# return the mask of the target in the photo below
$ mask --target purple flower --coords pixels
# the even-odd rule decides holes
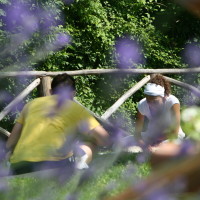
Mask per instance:
[[[58,184],[62,185],[64,184],[71,179],[75,172],[75,167],[73,162],[71,163],[67,160],[63,159],[65,160],[55,161],[45,161],[41,163],[34,166],[33,164],[33,171],[41,171],[41,173],[38,173],[39,177],[45,178],[52,177],[56,180]]]
[[[142,163],[144,163],[148,161],[150,154],[148,151],[144,151],[144,152],[138,154],[136,157],[137,162],[141,164]]]
[[[0,140],[0,177],[7,176],[9,173],[9,169],[6,164],[6,151],[5,142]],[[2,185],[0,183],[0,192],[1,190]]]
[[[145,194],[142,197],[143,200],[176,200],[176,198],[175,197],[185,189],[186,184],[185,179],[181,178],[179,178],[173,181],[168,184],[163,185],[163,186],[158,184],[156,187],[154,187]],[[149,186],[148,182],[142,181],[134,188],[139,192],[142,193],[143,191],[147,191],[149,187]]]
[[[191,67],[199,67],[200,65],[200,46],[199,46],[200,44],[196,43],[190,43],[192,44],[187,44],[185,47],[183,55],[185,62]]]
[[[178,157],[182,157],[190,155],[192,152],[193,154],[195,144],[190,140],[186,139],[188,140],[184,140],[181,144],[179,152],[177,156]]]
[[[66,200],[78,200],[78,195],[76,194],[71,194],[67,196]]]
[[[70,4],[74,3],[74,0],[63,0],[63,2],[69,5]]]
[[[11,102],[13,98],[11,94],[9,92],[2,90],[4,91],[0,91],[0,103],[6,103],[7,104]]]
[[[11,5],[6,8],[6,12],[5,23],[8,30],[10,31],[25,32],[26,34],[30,34],[37,30],[38,28],[38,21],[37,17],[32,14],[29,10],[29,7],[25,4],[21,2],[17,1],[13,1]]]
[[[123,69],[126,68],[134,67],[138,64],[142,63],[143,61],[143,57],[141,52],[141,48],[137,42],[135,41],[137,40],[132,40],[128,38],[122,38],[118,40],[117,40],[115,48],[116,48],[116,56],[118,67]]]
[[[26,10],[24,6],[24,4],[20,3],[17,1],[16,2],[12,2],[11,6],[7,7],[6,10],[6,17],[5,19],[6,25],[9,30],[13,30],[17,25],[21,24],[22,16],[25,10]]]
[[[175,199],[171,193],[166,189],[162,188],[161,188],[158,189],[153,191],[142,199],[145,200],[176,200],[176,197]]]
[[[42,9],[38,9],[36,13],[38,16],[39,20],[40,24],[39,22],[39,27],[41,31],[45,32],[49,31],[49,29],[53,26],[54,26],[58,25],[58,21],[56,20],[55,19],[55,15],[54,17],[53,11],[50,11],[48,12]]]
[[[83,173],[79,180],[78,186],[79,188],[83,186],[83,185],[87,183],[91,180],[95,173],[97,173],[97,169],[90,167],[92,168],[89,168],[83,172]]]
[[[109,127],[109,132],[111,133],[110,136],[110,140],[113,145],[113,149],[118,151],[118,150],[123,148],[126,144],[126,142],[124,142],[123,143],[122,138],[124,138],[125,134],[124,134],[123,130],[119,129],[116,125],[115,127]]]
[[[57,108],[59,108],[66,103],[66,101],[70,100],[71,98],[72,100],[73,89],[69,87],[68,88],[64,87],[59,87],[56,89],[57,99]]]
[[[68,34],[64,33],[60,33],[56,35],[56,39],[54,43],[56,47],[57,46],[58,48],[61,47],[68,45],[71,41],[71,38]]]
[[[4,167],[1,163],[0,165],[0,177],[8,176],[9,172],[9,168],[5,166]],[[1,189],[1,188],[0,187],[0,189]]]
[[[39,21],[37,17],[28,13],[24,13],[22,16],[23,18],[23,22],[22,20],[24,28],[27,33],[32,33],[38,30],[39,26]]]
[[[20,32],[26,35],[31,36],[35,31],[48,32],[52,26],[55,26],[62,23],[60,19],[56,19],[57,15],[55,10],[49,10],[47,11],[42,8],[38,7],[31,6],[29,3],[24,3],[17,0],[16,1],[12,1],[11,5],[10,5],[5,8],[6,16],[4,19],[5,24],[8,31],[20,33]]]
[[[81,133],[85,133],[91,131],[89,129],[88,122],[86,121],[80,121],[78,125],[78,131]]]
[[[7,181],[3,180],[5,181],[1,181],[0,184],[0,193],[2,194],[3,193],[7,193],[9,191],[9,187]]]
[[[137,167],[135,166],[131,163],[132,164],[127,164],[129,165],[125,168],[127,169],[122,173],[122,179],[126,180],[125,181],[130,183],[131,184],[134,182],[133,175],[134,177],[137,172]]]
[[[0,161],[4,160],[6,155],[6,145],[4,141],[0,140]]]
[[[106,186],[98,195],[98,199],[106,199],[107,195],[108,197],[109,195],[117,186],[116,182],[114,181],[110,181],[112,182],[109,182]]]

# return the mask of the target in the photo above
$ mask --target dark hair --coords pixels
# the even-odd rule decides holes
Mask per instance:
[[[168,96],[169,96],[169,95],[171,92],[171,87],[170,82],[166,80],[166,79],[163,75],[159,74],[155,74],[157,75],[154,75],[152,79],[148,82],[153,83],[154,83],[161,86],[165,88],[165,95]]]
[[[57,89],[62,87],[63,88],[69,88],[74,91],[76,90],[75,87],[75,81],[73,77],[65,73],[66,74],[61,74],[54,77],[52,81],[51,86],[53,94],[56,94]]]

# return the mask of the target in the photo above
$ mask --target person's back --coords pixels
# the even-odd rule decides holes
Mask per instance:
[[[100,125],[96,119],[83,107],[72,100],[75,94],[75,82],[73,78],[66,74],[62,74],[55,77],[52,82],[52,93],[53,95],[45,97],[37,98],[25,105],[15,125],[7,142],[7,148],[11,154],[10,161],[16,173],[18,173],[16,168],[21,168],[21,164],[25,166],[23,172],[32,171],[32,166],[44,164],[42,162],[47,162],[54,166],[59,166],[59,164],[65,167],[67,162],[71,162],[70,156],[72,156],[75,145],[77,135],[84,135],[95,140],[96,144],[101,145],[107,143],[108,134]],[[87,162],[91,161],[92,151],[90,145],[80,143],[79,147],[82,151],[81,155],[87,154]],[[27,171],[27,162],[31,169]]]
[[[91,130],[99,124],[87,113],[83,107],[76,103],[68,99],[61,107],[57,107],[57,96],[55,95],[50,96],[38,98],[27,104],[17,121],[18,123],[25,124],[23,129],[21,135],[20,139],[10,160],[12,164],[13,163],[25,160],[35,162],[46,160],[60,160],[72,156],[71,147],[74,144],[70,140],[75,137],[80,126],[84,124],[85,131]],[[68,148],[64,148],[65,145]]]

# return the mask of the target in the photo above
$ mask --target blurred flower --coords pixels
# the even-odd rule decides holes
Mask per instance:
[[[25,29],[26,32],[28,33],[32,33],[38,30],[39,25],[37,24],[39,23],[38,18],[34,17],[36,16],[30,15],[29,13],[25,13],[22,15],[23,19],[23,25]]]
[[[50,43],[46,43],[45,46],[45,50],[50,51],[56,51],[60,49],[61,48],[65,47],[65,46],[70,44],[71,42],[71,38],[68,34],[64,33],[59,33],[55,35],[54,41]]]
[[[142,196],[142,200],[176,200],[177,195],[183,191],[185,189],[186,183],[185,179],[181,178],[179,178],[173,181],[168,184],[164,184],[163,186],[158,184],[153,187],[151,187],[151,190],[148,190],[149,186],[150,186],[147,180],[147,183],[145,180],[140,182],[135,188],[139,193],[143,193],[143,191],[148,191],[143,195]],[[162,184],[162,181],[161,182]]]
[[[64,159],[66,160],[54,161],[45,161],[37,164],[34,166],[33,164],[33,171],[41,171],[44,173],[39,173],[40,179],[41,177],[44,178],[53,177],[58,184],[61,185],[65,184],[67,182],[71,179],[75,172],[75,167],[74,162],[69,162],[71,161]]]
[[[57,107],[59,108],[64,104],[65,104],[66,101],[70,99],[71,99],[71,94],[72,90],[69,89],[69,91],[66,91],[66,87],[65,89],[60,88],[57,94],[58,94],[57,103]]]
[[[105,187],[98,195],[98,199],[104,199],[108,196],[109,196],[110,193],[117,187],[119,183],[118,184],[114,181],[112,181],[108,183]]]
[[[74,0],[63,0],[64,3],[69,4],[74,3]]]
[[[141,153],[137,154],[136,158],[137,162],[141,164],[147,162],[150,156],[150,152],[148,151],[144,151]]]
[[[165,188],[160,188],[158,189],[154,189],[151,193],[147,193],[149,194],[142,199],[144,200],[176,200],[176,199],[171,192],[172,191],[169,191]]]
[[[110,140],[113,145],[113,150],[115,150],[117,152],[121,151],[125,146],[126,144],[126,142],[124,142],[123,143],[122,138],[124,138],[124,136],[126,136],[123,130],[119,128],[118,127],[118,126],[113,127],[115,126],[111,127],[109,127],[110,139]]]
[[[200,140],[200,108],[196,106],[194,106],[183,110],[181,115],[182,123],[182,127],[184,132],[191,138],[196,140]]]
[[[5,181],[1,180],[0,183],[0,194],[5,193],[7,193],[9,191],[9,187],[8,182],[4,180]]]
[[[134,184],[137,178],[137,176],[134,176],[137,174],[138,170],[137,166],[135,165],[132,164],[134,163],[129,163],[126,167],[126,169],[122,172],[121,179],[132,185],[133,184]]]
[[[6,8],[6,13],[5,22],[6,26],[9,31],[26,32],[24,33],[30,34],[37,30],[38,28],[38,20],[36,16],[35,16],[30,12],[28,7],[27,4],[17,1],[13,1],[11,5]]]
[[[137,64],[141,64],[144,60],[142,55],[141,48],[137,42],[135,41],[137,40],[132,40],[128,38],[122,38],[117,40],[115,48],[116,48],[116,56],[118,67],[123,69],[125,68],[136,67]]]
[[[180,149],[177,156],[178,157],[186,156],[192,154],[194,150],[194,146],[195,146],[193,141],[186,139],[181,143]]]
[[[59,19],[55,10],[51,10],[51,9],[47,11],[40,7],[37,7],[33,5],[35,4],[30,5],[29,2],[21,2],[18,0],[14,0],[16,1],[12,1],[10,5],[5,8],[6,16],[5,18],[4,16],[4,22],[6,25],[6,29],[11,32],[16,33],[22,33],[22,34],[30,37],[35,31],[40,31],[45,33],[49,31],[52,26],[57,26],[58,24],[62,24],[62,22],[60,18]]]
[[[4,141],[0,140],[0,177],[7,176],[9,173],[9,169],[6,163],[7,162],[6,159],[6,145]],[[0,183],[0,191],[2,186]]]
[[[199,114],[200,109],[197,107],[191,107],[182,111],[182,118],[184,122],[190,122],[194,120],[195,118],[196,120],[196,118]]]
[[[185,47],[183,57],[184,55],[184,59],[187,64],[191,67],[199,67],[200,65],[200,46],[199,46],[200,44],[196,43],[190,43],[192,44],[187,44]]]
[[[6,145],[4,141],[0,140],[0,161],[4,160],[6,155]]]
[[[67,196],[66,200],[78,200],[78,195],[76,194],[71,194]]]
[[[54,43],[54,45],[58,47],[62,47],[67,45],[71,42],[71,38],[68,34],[64,33],[60,33],[56,35],[56,39]]]
[[[54,12],[50,10],[51,11],[47,11],[43,9],[38,9],[35,13],[35,15],[37,15],[39,19],[39,27],[40,31],[44,32],[48,32],[52,26],[56,26],[61,23],[60,22],[60,21],[55,19]]]
[[[90,131],[88,124],[88,122],[83,120],[84,121],[80,121],[77,127],[77,131],[81,133],[86,133]]]
[[[11,102],[13,98],[11,94],[8,92],[3,90],[3,92],[1,89],[0,94],[0,103],[6,103],[7,104]]]

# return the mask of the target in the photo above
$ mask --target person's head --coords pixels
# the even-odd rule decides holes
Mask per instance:
[[[58,95],[60,94],[67,93],[71,99],[72,98],[73,98],[75,94],[76,89],[75,88],[75,81],[73,77],[65,73],[66,74],[61,74],[54,77],[51,84],[51,93],[54,94]]]
[[[145,87],[144,93],[146,96],[146,98],[147,102],[152,110],[154,109],[158,110],[157,109],[161,108],[165,100],[165,97],[169,96],[170,92],[170,83],[160,74],[158,74],[154,76]]]

